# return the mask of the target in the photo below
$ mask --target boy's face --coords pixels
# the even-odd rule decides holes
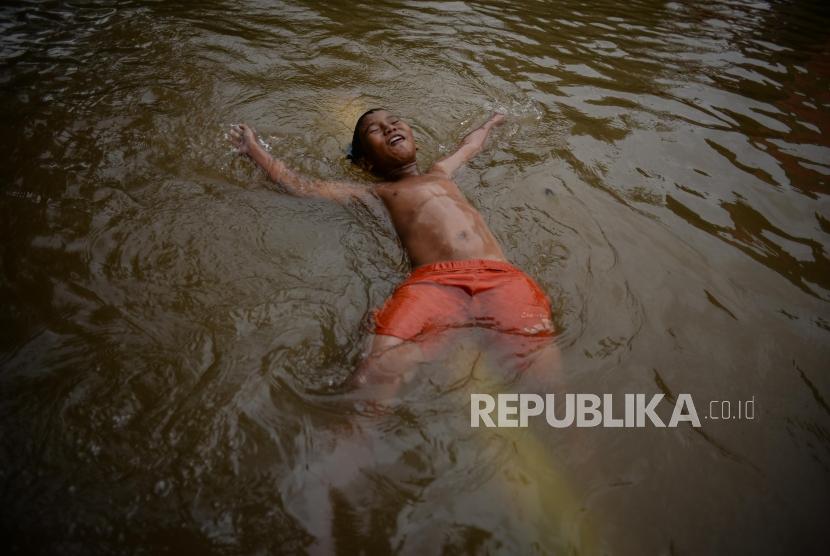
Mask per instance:
[[[370,163],[372,171],[381,174],[414,161],[416,156],[416,147],[412,130],[405,122],[395,115],[385,110],[381,110],[367,115],[361,123],[360,131],[361,141],[367,161]]]

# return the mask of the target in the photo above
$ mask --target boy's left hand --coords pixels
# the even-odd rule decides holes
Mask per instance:
[[[505,120],[505,114],[498,112],[492,114],[488,121],[491,125],[496,126],[501,125]]]

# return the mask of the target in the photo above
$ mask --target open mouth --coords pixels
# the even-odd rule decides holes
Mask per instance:
[[[391,137],[389,141],[389,145],[394,146],[404,141],[405,140],[404,136],[403,136],[399,134],[396,134]]]

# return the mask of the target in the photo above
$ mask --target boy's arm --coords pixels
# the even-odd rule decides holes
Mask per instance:
[[[272,157],[259,143],[253,129],[245,124],[240,124],[231,128],[229,137],[239,153],[247,155],[259,165],[266,173],[270,180],[284,187],[290,194],[301,197],[324,198],[342,203],[346,203],[355,199],[367,200],[374,197],[368,188],[349,183],[320,180],[305,177],[295,172],[289,168],[281,161]]]
[[[436,162],[430,170],[430,173],[440,173],[450,177],[463,165],[481,151],[488,136],[492,128],[503,123],[505,116],[500,113],[494,113],[482,126],[465,136],[457,150],[452,154]]]

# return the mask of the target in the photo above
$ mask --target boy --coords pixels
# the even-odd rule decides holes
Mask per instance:
[[[454,173],[481,150],[492,128],[504,122],[504,114],[494,114],[479,128],[467,135],[454,153],[434,163],[427,172],[421,174],[416,162],[416,147],[412,130],[401,118],[384,109],[372,109],[363,114],[355,124],[351,160],[385,181],[374,184],[362,185],[305,178],[292,171],[281,161],[273,158],[260,146],[253,130],[244,124],[232,127],[230,137],[239,153],[247,155],[266,171],[269,178],[296,196],[321,197],[344,203],[357,199],[381,198],[415,270],[375,315],[375,333],[368,356],[357,378],[362,382],[384,359],[396,366],[412,357],[412,349],[429,334],[459,327],[482,326],[516,338],[535,339],[550,338],[553,334],[549,304],[546,296],[532,279],[508,263],[501,247],[478,211],[471,206],[452,179]]]

